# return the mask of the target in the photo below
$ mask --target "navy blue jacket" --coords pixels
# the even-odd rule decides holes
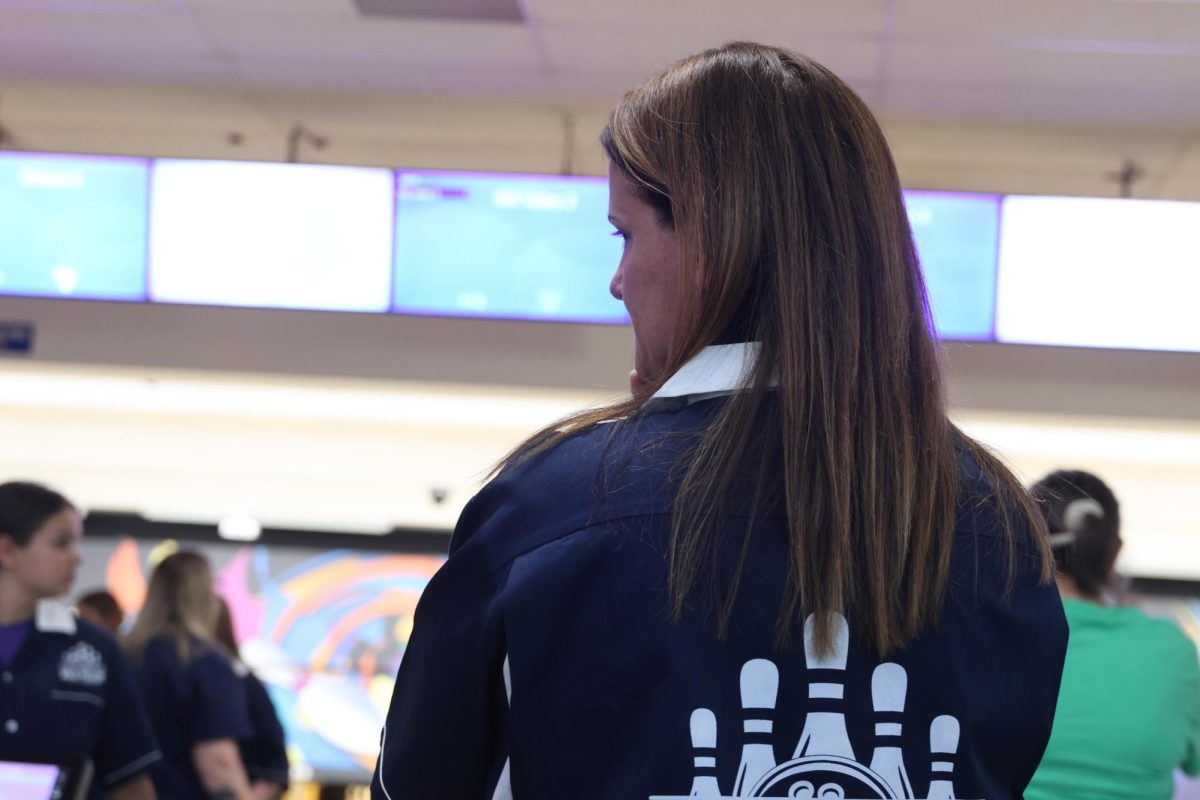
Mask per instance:
[[[91,759],[94,768],[91,797],[101,797],[104,792],[148,771],[161,757],[140,695],[136,689],[128,663],[115,640],[107,632],[74,616],[69,607],[46,601],[39,605],[33,628],[10,665],[0,669],[0,759],[70,762]]]
[[[1029,542],[1018,543],[1015,586],[1004,596],[1006,564],[994,493],[965,452],[950,584],[939,624],[882,662],[843,620],[833,656],[818,660],[801,634],[789,650],[774,649],[776,617],[786,571],[785,514],[781,503],[770,503],[760,519],[726,641],[718,642],[710,616],[698,610],[674,624],[667,618],[666,553],[671,521],[671,466],[689,439],[673,435],[703,427],[724,399],[674,404],[619,426],[598,426],[497,477],[468,504],[453,536],[450,557],[423,594],[392,699],[372,788],[374,800],[464,800],[480,798],[633,800],[654,797],[1018,798],[1038,764],[1050,733],[1068,632],[1056,588],[1038,583],[1040,561]],[[745,535],[735,510],[727,522],[731,542]]]

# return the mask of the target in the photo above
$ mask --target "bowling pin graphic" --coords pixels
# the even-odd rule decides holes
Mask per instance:
[[[851,760],[855,758],[848,736],[843,708],[845,671],[849,647],[849,631],[847,622],[841,614],[834,614],[834,638],[832,651],[826,657],[817,657],[814,644],[814,615],[806,619],[804,629],[806,661],[809,672],[822,671],[823,675],[810,677],[808,698],[823,710],[810,711],[807,715],[800,739],[792,758],[825,755],[840,756]]]
[[[775,756],[772,742],[773,724],[771,717],[775,709],[779,679],[778,669],[773,662],[763,659],[755,659],[746,662],[742,668],[740,683],[744,722],[744,740],[741,759],[732,795],[736,797],[749,796],[749,792],[761,777],[776,766]]]
[[[890,785],[896,798],[910,799],[915,796],[904,764],[901,738],[902,732],[901,714],[904,709],[907,690],[907,676],[903,667],[894,663],[884,663],[875,668],[872,678],[872,689],[873,705],[876,716],[875,732],[876,743],[870,766],[872,771]]]
[[[935,718],[931,723],[930,732],[931,773],[932,777],[927,800],[955,800],[953,785],[953,776],[954,764],[952,759],[957,753],[959,743],[960,727],[956,717],[944,715]]]
[[[690,729],[694,760],[695,774],[689,797],[716,798],[722,797],[716,775],[716,748],[717,726],[715,715],[710,709],[698,708],[693,711],[690,720]]]

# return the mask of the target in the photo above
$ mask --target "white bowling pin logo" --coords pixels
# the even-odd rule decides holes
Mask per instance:
[[[772,719],[777,697],[779,677],[775,664],[765,659],[755,659],[745,663],[741,672],[741,696],[744,719],[743,727],[744,739],[741,759],[733,791],[733,796],[744,796],[757,782],[765,774],[776,766],[773,742],[773,724]]]
[[[932,778],[927,800],[955,800],[953,785],[954,764],[952,759],[956,756],[959,743],[960,729],[958,719],[952,716],[944,715],[933,719],[930,728],[930,753]]]
[[[867,691],[867,686],[846,686],[850,628],[843,616],[835,616],[833,646],[828,656],[819,656],[814,648],[812,616],[805,623],[805,655],[809,705],[800,739],[792,758],[777,765],[774,716],[778,709],[779,669],[773,661],[753,658],[743,664],[740,675],[742,730],[739,765],[726,794],[721,791],[718,767],[727,761],[717,759],[717,719],[709,708],[695,708],[690,719],[694,774],[690,795],[652,795],[648,800],[685,800],[696,797],[723,800],[752,797],[786,797],[819,800],[914,800],[918,797],[907,774],[902,739],[908,692],[908,674],[898,663],[877,664],[871,676],[870,687],[875,724],[873,749],[869,765],[856,761],[845,717],[847,706],[845,691]],[[943,715],[931,720],[928,753],[923,747],[919,757],[929,756],[933,776],[925,800],[955,800],[954,761],[959,747],[960,727],[956,717]],[[729,745],[724,755],[730,762],[738,751]]]
[[[822,755],[836,756],[854,760],[855,756],[850,743],[842,709],[844,698],[844,678],[849,648],[849,629],[845,617],[835,614],[833,647],[829,655],[821,656],[816,653],[814,634],[815,619],[812,615],[805,621],[804,636],[807,668],[811,672],[820,670],[820,678],[810,680],[808,694],[810,700],[827,707],[829,710],[812,711],[807,714],[802,733],[792,758]]]
[[[689,797],[718,798],[722,797],[716,775],[717,722],[715,716],[711,710],[704,708],[698,708],[691,714],[690,727],[695,775]]]
[[[869,768],[886,781],[897,798],[908,799],[915,796],[905,767],[901,745],[903,726],[901,719],[907,692],[907,674],[899,664],[885,663],[876,667],[872,677],[872,692],[873,706],[876,716],[875,730],[876,744]]]

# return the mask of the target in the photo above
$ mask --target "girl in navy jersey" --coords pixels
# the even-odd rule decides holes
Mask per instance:
[[[238,742],[239,752],[255,795],[262,800],[271,800],[282,795],[289,785],[289,765],[286,748],[285,732],[267,688],[254,672],[242,661],[229,607],[224,598],[218,596],[218,614],[214,629],[214,638],[232,658],[235,673],[245,689],[247,709],[251,726],[251,736]]]
[[[155,568],[149,580],[146,600],[125,642],[146,699],[151,722],[162,747],[163,759],[151,772],[159,796],[176,800],[255,800],[236,742],[252,735],[244,685],[236,675],[232,657],[214,641],[213,630],[219,612],[209,561],[200,553],[181,551],[164,558]]]
[[[1002,465],[949,421],[925,293],[896,169],[876,119],[847,85],[811,59],[777,48],[741,42],[688,57],[624,96],[600,138],[609,160],[610,218],[625,247],[610,289],[628,308],[635,338],[630,398],[552,425],[517,448],[461,515],[446,562],[420,601],[386,721],[373,789],[374,798],[517,798],[521,800],[707,797],[878,798],[1018,798],[1042,756],[1053,718],[1067,636],[1041,520],[1020,485]]]
[[[126,660],[110,634],[79,618],[59,599],[69,592],[81,559],[78,544],[83,531],[79,513],[63,495],[33,483],[13,482],[0,485],[0,760],[70,763],[92,762],[91,797],[109,800],[151,800],[155,795],[147,771],[160,756]]]

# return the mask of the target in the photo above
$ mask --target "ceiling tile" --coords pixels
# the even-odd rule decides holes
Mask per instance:
[[[17,11],[0,11],[0,46],[41,46],[47,49],[46,58],[68,57],[72,51],[82,48],[89,50],[117,49],[132,54],[139,52],[199,52],[208,48],[202,33],[196,29],[187,17],[176,14],[118,15],[60,14]]]
[[[328,96],[372,92],[520,99],[560,105],[609,104],[623,92],[679,57],[738,38],[765,41],[801,50],[838,72],[875,107],[906,115],[1055,122],[1066,119],[1145,127],[1183,125],[1200,105],[1200,3],[1153,0],[697,0],[609,0],[601,4],[567,0],[523,0],[532,21],[526,26],[489,23],[392,20],[362,17],[351,0],[0,0],[0,78],[85,83],[206,85],[268,99],[276,92],[320,90]]]
[[[634,29],[666,35],[683,28],[698,26],[711,30],[734,30],[748,26],[760,31],[762,41],[779,44],[778,38],[806,34],[829,34],[845,36],[871,36],[879,34],[885,26],[887,0],[755,0],[751,2],[730,2],[726,0],[608,0],[602,3],[589,3],[576,0],[528,0],[531,20],[539,24],[569,24]],[[719,41],[726,41],[742,34],[730,33]]]
[[[890,82],[882,99],[875,106],[880,113],[919,118],[949,120],[970,120],[1032,124],[1115,126],[1129,125],[1132,120],[1154,120],[1157,127],[1184,128],[1200,125],[1200,89],[1185,99],[1171,93],[1147,92],[1136,87],[1082,86],[1067,92],[1052,86],[1034,86],[1018,83],[1001,84],[932,83],[923,82]]]
[[[261,89],[280,88],[298,90],[371,92],[431,96],[471,97],[542,98],[551,91],[550,79],[543,70],[525,67],[504,67],[496,66],[460,67],[414,64],[401,67],[369,62],[311,58],[299,63],[294,59],[240,59],[239,68],[246,80]]]
[[[323,60],[378,66],[382,70],[398,65],[444,66],[454,69],[475,66],[490,68],[531,67],[541,64],[531,33],[522,26],[420,20],[402,21],[387,19],[331,19],[317,26],[304,18],[286,18],[230,12],[209,12],[204,18],[204,24],[212,39],[239,61],[292,61],[299,67]]]
[[[1094,39],[1147,42],[1184,40],[1195,42],[1200,32],[1200,3],[1178,2],[1155,2],[1147,0],[989,0],[985,2],[963,2],[959,0],[905,0],[898,3],[894,29],[897,37],[968,41],[1021,37],[1089,40]]]
[[[890,50],[887,76],[889,80],[936,85],[948,83],[997,83],[1026,85],[1034,91],[1048,87],[1093,87],[1100,90],[1122,85],[1149,94],[1165,92],[1164,81],[1200,82],[1200,51],[1194,56],[1183,55],[1105,54],[1085,52],[1066,52],[1021,46],[990,46],[963,44],[921,44],[897,43]]]
[[[159,84],[208,85],[235,85],[239,79],[237,72],[224,60],[201,53],[172,53],[167,58],[151,59],[144,53],[122,51],[119,47],[92,47],[84,49],[49,51],[40,45],[14,45],[0,42],[0,75],[7,79],[115,84],[143,84],[150,80]]]
[[[174,12],[170,0],[0,0],[0,13],[9,10],[35,12],[46,14],[111,15],[120,15]]]
[[[610,93],[622,91],[643,80],[680,58],[737,39],[762,39],[746,26],[721,31],[695,26],[665,32],[630,29],[555,26],[544,30],[544,39],[550,63],[566,85],[586,85],[606,88]],[[871,39],[796,34],[789,37],[775,36],[775,43],[798,50],[823,63],[848,81],[866,81],[875,78],[880,55],[878,42]]]
[[[517,23],[523,24],[525,20],[519,0],[353,0],[360,13],[369,17],[375,16],[401,19],[424,18]]]

